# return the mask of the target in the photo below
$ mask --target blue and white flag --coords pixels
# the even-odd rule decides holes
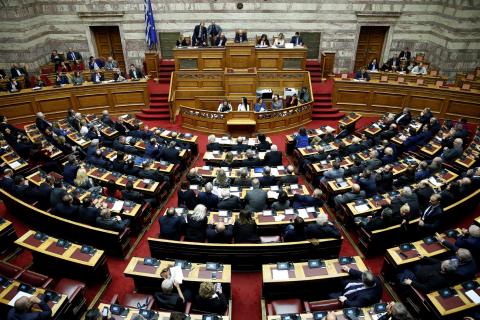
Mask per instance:
[[[155,48],[158,42],[156,32],[151,3],[151,0],[144,0],[145,20],[145,26],[146,24],[145,33],[146,41],[149,48],[150,49]]]

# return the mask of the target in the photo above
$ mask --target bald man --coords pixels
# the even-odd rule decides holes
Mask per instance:
[[[7,320],[35,320],[50,319],[52,312],[50,308],[46,302],[44,297],[41,301],[37,296],[32,296],[30,297],[22,297],[15,301],[14,307],[8,313]],[[32,305],[38,305],[42,311],[36,312],[31,311]]]
[[[207,238],[209,243],[230,243],[232,242],[233,234],[232,226],[231,225],[227,225],[227,227],[224,222],[219,222],[214,225],[210,225],[207,230]]]

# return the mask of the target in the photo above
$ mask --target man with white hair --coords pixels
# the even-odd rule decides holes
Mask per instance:
[[[295,194],[293,198],[293,208],[296,209],[310,207],[317,207],[319,208],[323,206],[324,202],[322,199],[323,194],[321,190],[317,188],[313,192],[312,196],[308,195],[303,195]]]
[[[261,189],[260,187],[260,183],[259,179],[255,178],[252,181],[252,185],[253,189],[247,192],[245,200],[246,200],[246,209],[252,211],[256,212],[263,211],[267,206],[267,192]]]
[[[282,152],[278,151],[278,146],[274,144],[270,147],[270,151],[267,152],[264,157],[264,165],[274,167],[283,165],[282,164]]]
[[[453,142],[453,148],[450,149],[447,147],[444,148],[444,152],[442,153],[441,158],[446,162],[451,162],[453,161],[462,155],[463,151],[463,140],[460,138],[456,138]]]
[[[216,136],[212,134],[208,136],[208,142],[206,148],[207,151],[217,151],[221,150],[221,147],[219,143],[217,142],[216,141]]]
[[[263,169],[262,177],[259,178],[259,180],[261,187],[269,187],[277,184],[277,179],[276,177],[271,175],[271,169],[269,166],[265,166]]]
[[[238,171],[238,175],[234,180],[233,184],[234,186],[243,187],[251,187],[251,180],[249,177],[247,168],[240,168]]]
[[[316,223],[312,223],[307,226],[306,231],[307,239],[316,238],[314,239],[333,238],[339,239],[342,236],[334,224],[328,221],[328,216],[324,213],[319,213],[316,219]]]
[[[204,205],[208,210],[212,210],[216,209],[219,202],[219,198],[217,195],[213,194],[213,186],[211,182],[208,182],[205,186],[205,191],[199,193],[198,197],[198,201],[199,203]]]
[[[113,120],[111,118],[108,110],[103,110],[102,113],[102,115],[100,119],[103,123],[111,127],[113,127],[115,124]]]
[[[36,115],[36,121],[35,119],[36,127],[42,132],[44,132],[47,128],[51,128],[52,124],[44,119],[46,118],[42,112],[38,112]]]
[[[390,164],[396,161],[396,157],[395,157],[393,149],[390,147],[386,147],[384,150],[384,155],[381,160],[382,161],[382,165]]]
[[[480,264],[480,227],[476,225],[471,224],[468,229],[462,228],[460,236],[456,240],[454,245],[440,237],[441,243],[452,251],[456,251],[461,248],[468,249],[471,254],[476,260],[477,264]]]
[[[382,161],[379,159],[378,158],[379,155],[377,150],[371,150],[369,154],[369,159],[365,161],[364,166],[365,164],[366,169],[368,169],[371,171],[378,169],[382,164]]]
[[[339,208],[341,204],[346,204],[352,202],[356,200],[363,199],[365,198],[365,191],[361,190],[360,185],[356,184],[353,184],[350,191],[343,194],[340,194],[334,197],[334,202],[337,208]]]
[[[168,278],[164,279],[161,284],[161,292],[156,292],[154,295],[156,302],[157,306],[161,308],[172,310],[183,310],[185,306],[184,305],[186,300],[181,289],[180,284],[175,281],[175,280],[171,278],[170,269],[166,273],[168,274]],[[174,286],[177,292],[173,292]]]
[[[221,200],[219,201],[217,206],[218,210],[224,210],[237,211],[241,209],[242,208],[240,200],[240,198],[236,196],[230,194],[230,193],[229,189],[222,189],[221,192]]]
[[[238,143],[232,146],[232,151],[243,152],[247,150],[248,149],[248,145],[243,143],[244,141],[244,137],[240,136],[236,138],[237,142]]]
[[[280,177],[279,182],[283,184],[284,185],[298,184],[298,176],[295,175],[295,170],[293,166],[294,165],[288,165],[286,169],[286,173],[284,176]]]
[[[448,287],[454,284],[456,281],[455,277],[453,276],[457,268],[457,261],[451,259],[440,262],[432,258],[424,257],[419,265],[415,266],[415,270],[413,271],[407,269],[398,275],[399,281],[405,285],[410,285],[422,292],[426,294],[439,289]]]

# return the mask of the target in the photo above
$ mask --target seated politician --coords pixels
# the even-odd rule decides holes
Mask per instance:
[[[219,197],[212,192],[213,191],[213,187],[212,183],[208,182],[205,186],[205,191],[199,193],[198,198],[198,203],[204,205],[208,210],[212,210],[217,209],[217,208],[219,201]]]
[[[79,71],[75,71],[72,77],[72,84],[75,85],[82,85],[84,81],[84,79],[83,75]]]
[[[204,242],[206,238],[206,231],[208,220],[207,209],[203,204],[199,204],[195,206],[192,212],[187,215],[187,222],[185,226],[185,236],[184,241],[200,242]]]
[[[219,105],[218,110],[216,111],[221,112],[228,112],[232,111],[232,106],[228,100],[228,99],[225,98]]]
[[[103,74],[101,74],[99,69],[95,69],[95,70],[91,75],[91,82],[96,83],[94,84],[100,83],[105,80]]]
[[[345,286],[342,292],[329,294],[331,298],[337,298],[342,304],[343,308],[357,307],[360,308],[367,307],[379,302],[382,296],[383,289],[381,281],[370,271],[362,272],[344,265],[346,266],[342,266],[342,271],[348,273],[349,277]]]
[[[257,100],[256,104],[254,106],[254,111],[257,112],[263,112],[267,111],[267,107],[266,104],[261,97],[258,97]]]
[[[41,300],[39,297],[33,295],[28,297],[27,296],[23,296],[16,300],[12,308],[8,312],[6,320],[43,320],[50,319],[52,315],[52,311],[50,307],[47,303],[48,299],[47,295],[40,295],[42,296]],[[34,309],[31,309],[35,306],[38,306]]]
[[[242,30],[238,30],[235,35],[234,42],[236,43],[247,42],[248,40],[246,31]]]
[[[192,304],[192,308],[196,310],[200,310],[203,312],[216,314],[223,315],[226,311],[228,307],[228,300],[222,292],[222,288],[220,283],[206,282],[201,282],[198,293],[194,299]]]
[[[355,77],[356,80],[365,81],[370,81],[370,76],[368,72],[366,71],[365,67],[362,67],[361,69],[356,72]]]
[[[283,34],[284,33],[279,33],[277,37],[275,38],[274,39],[273,46],[278,47],[285,47],[285,38]]]
[[[293,224],[288,224],[283,235],[283,239],[285,243],[286,242],[303,241],[306,240],[305,224],[304,219],[298,216],[294,219]]]
[[[224,47],[226,45],[227,39],[224,32],[223,32],[219,35],[221,36],[216,37],[215,42],[216,43],[214,43],[216,47]]]
[[[239,197],[234,195],[231,195],[229,189],[222,189],[221,192],[221,197],[219,201],[217,206],[218,210],[228,210],[233,211],[240,210],[242,207],[241,202]]]
[[[122,232],[124,230],[128,227],[130,223],[130,219],[123,219],[119,216],[113,216],[112,218],[110,210],[111,209],[105,208],[100,211],[100,215],[96,220],[96,224],[98,227],[110,230]]]
[[[248,210],[241,210],[238,217],[235,221],[233,230],[234,238],[235,243],[259,243],[260,241],[257,231],[257,225],[255,221],[252,216],[252,212]]]
[[[339,231],[334,224],[329,221],[327,214],[323,213],[319,213],[316,218],[316,222],[309,224],[306,228],[306,236],[308,239],[312,239],[333,238],[340,239],[341,235]]]
[[[299,32],[297,31],[293,37],[291,39],[290,43],[294,44],[294,46],[303,46],[303,41],[302,37],[301,37]]]
[[[209,225],[207,228],[207,239],[208,243],[231,243],[233,238],[233,228],[231,224],[227,225],[224,225],[226,224],[222,222],[218,222],[213,225]]]
[[[159,218],[160,234],[160,238],[164,239],[173,240],[179,241],[181,236],[182,229],[185,223],[185,219],[180,215],[176,213],[174,208],[169,208],[165,214]]]
[[[144,75],[143,75],[142,71],[133,64],[130,65],[129,75],[130,79],[134,80],[138,80],[142,78],[143,78]]]
[[[268,38],[266,34],[262,34],[260,38],[257,41],[257,46],[264,47],[269,47],[270,45]]]

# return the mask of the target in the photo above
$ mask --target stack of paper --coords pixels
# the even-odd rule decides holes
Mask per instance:
[[[279,173],[277,168],[271,168],[271,175],[274,176],[279,176]]]
[[[469,290],[465,292],[465,293],[470,300],[476,304],[480,304],[480,296],[473,290]]]
[[[309,216],[306,209],[302,208],[298,209],[297,208],[298,216],[304,219],[307,219]]]
[[[274,191],[270,191],[270,189],[267,193],[267,197],[273,199],[278,199],[279,193]]]
[[[367,204],[363,204],[361,205],[355,206],[356,211],[361,214],[362,213],[368,212],[370,208],[369,207]]]
[[[111,210],[113,212],[120,212],[122,210],[124,203],[124,201],[118,200],[116,200]]]
[[[430,183],[436,187],[442,186],[441,185],[441,183],[438,183],[435,178],[436,177],[430,177],[428,180]]]
[[[272,272],[272,279],[275,280],[288,280],[289,278],[288,270],[281,270],[273,269]]]
[[[21,166],[21,163],[17,161],[16,161],[9,163],[9,166],[13,169],[15,169]]]
[[[175,282],[179,284],[181,284],[183,281],[183,274],[182,270],[180,266],[176,266],[174,267],[170,267],[171,279]]]

